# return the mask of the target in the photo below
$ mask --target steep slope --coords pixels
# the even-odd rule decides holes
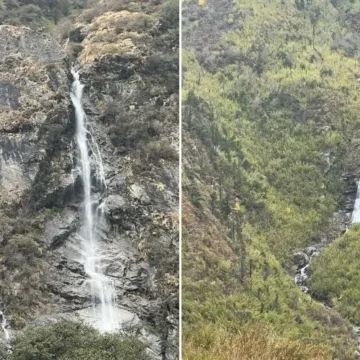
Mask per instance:
[[[177,233],[178,189],[178,75],[177,3],[153,4],[120,3],[105,1],[63,21],[53,32],[62,34],[58,42],[44,31],[5,25],[0,28],[2,50],[1,59],[1,83],[0,136],[2,147],[0,175],[1,270],[0,300],[13,331],[30,324],[41,325],[60,319],[82,319],[93,322],[92,301],[83,264],[73,248],[78,244],[82,218],[83,187],[77,146],[75,138],[76,120],[70,96],[73,79],[70,69],[73,65],[79,70],[81,82],[85,84],[83,103],[89,125],[92,148],[90,152],[93,197],[104,207],[105,221],[97,231],[102,252],[107,254],[103,273],[115,283],[118,309],[123,329],[131,329],[149,344],[149,353],[153,358],[172,359],[177,357],[178,300],[178,237]],[[98,181],[98,152],[101,156],[106,189]]]
[[[222,353],[251,358],[261,355],[250,352],[258,342],[259,330],[248,330],[259,324],[265,329],[269,345],[262,354],[263,358],[326,359],[355,359],[354,335],[348,321],[300,291],[291,277],[298,269],[298,251],[312,244],[332,242],[349,223],[356,190],[354,179],[360,156],[355,140],[359,125],[357,28],[353,26],[357,5],[343,2],[293,1],[214,1],[204,2],[187,1],[184,6],[184,110],[184,170],[183,187],[185,195],[183,212],[185,240],[183,273],[184,283],[185,357],[211,359]],[[222,347],[223,339],[210,335],[213,325],[224,329],[230,338],[240,331],[238,340],[245,343],[243,350],[231,348],[231,341]],[[210,29],[213,20],[220,34]],[[252,335],[244,340],[243,331]]]

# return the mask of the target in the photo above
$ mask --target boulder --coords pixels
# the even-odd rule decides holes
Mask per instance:
[[[76,43],[80,43],[85,39],[86,35],[84,32],[84,28],[85,27],[81,26],[74,29],[69,32],[69,40]]]
[[[78,224],[79,218],[77,212],[70,209],[67,209],[46,222],[45,227],[44,235],[45,241],[50,248],[55,249],[63,244],[70,235],[76,231]]]
[[[151,202],[150,198],[146,192],[144,188],[137,184],[134,184],[130,186],[130,193],[132,197],[142,203],[146,204],[150,204]]]
[[[298,252],[294,254],[293,255],[293,261],[295,264],[299,269],[305,266],[309,263],[309,256],[304,252]]]

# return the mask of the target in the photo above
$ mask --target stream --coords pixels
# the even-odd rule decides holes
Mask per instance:
[[[104,210],[104,201],[95,198],[92,193],[92,171],[91,166],[93,160],[95,167],[96,176],[101,188],[105,189],[106,185],[100,151],[91,133],[82,104],[82,98],[84,85],[81,83],[79,73],[72,69],[74,80],[71,94],[71,99],[75,109],[76,123],[76,140],[79,154],[80,174],[83,185],[84,198],[82,215],[83,225],[78,234],[79,244],[78,252],[81,256],[85,271],[88,277],[88,282],[92,298],[93,308],[94,313],[99,313],[99,322],[96,327],[105,332],[111,332],[116,330],[119,322],[117,318],[116,303],[116,292],[113,280],[104,274],[104,259],[106,255],[99,245],[98,233],[102,225],[105,221],[103,208]],[[89,154],[94,156],[92,161]]]
[[[295,274],[294,279],[295,284],[299,286],[302,291],[307,294],[309,293],[309,289],[307,285],[309,278],[309,269],[311,264],[312,258],[318,256],[324,248],[324,244],[319,244],[312,246],[308,247],[294,255],[298,257],[300,267]],[[356,197],[352,214],[350,226],[356,223],[360,223],[360,179],[357,182],[357,190]],[[352,324],[353,329],[357,339],[358,350],[356,354],[360,360],[360,327],[356,326]],[[326,308],[331,309],[327,305],[323,304]]]

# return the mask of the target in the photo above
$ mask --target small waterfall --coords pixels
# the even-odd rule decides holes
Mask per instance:
[[[294,278],[295,283],[301,288],[303,292],[308,293],[309,288],[308,290],[307,284],[308,280],[308,275],[310,263],[313,256],[317,256],[321,250],[317,250],[317,251],[309,254],[309,261],[306,262],[303,267],[299,269]],[[353,224],[360,223],[360,180],[358,180],[357,183],[357,192],[351,219],[351,224],[348,225],[346,231],[348,231],[350,226]],[[305,253],[306,251],[308,249],[305,249]],[[360,333],[360,329],[359,327],[359,331]]]
[[[309,268],[312,258],[318,256],[320,252],[320,249],[316,247],[312,246],[307,248],[300,254],[303,254],[304,263],[302,267],[299,268],[294,278],[294,282],[299,286],[304,293],[308,293],[309,289],[307,285],[307,282],[309,278]]]
[[[91,151],[93,162],[96,165],[95,174],[104,189],[106,186],[102,162],[99,150],[91,134],[84,110],[82,104],[82,98],[84,85],[80,81],[79,73],[72,69],[74,80],[71,95],[71,99],[75,109],[76,121],[76,140],[79,152],[79,160],[81,168],[80,174],[83,184],[84,197],[83,210],[83,220],[82,227],[78,234],[80,241],[81,253],[85,271],[89,278],[88,280],[90,287],[94,310],[94,312],[101,312],[94,317],[95,319],[100,316],[101,320],[98,326],[101,331],[108,332],[114,331],[118,324],[116,317],[116,293],[113,281],[103,274],[103,268],[102,259],[104,255],[99,247],[98,230],[105,221],[103,208],[104,204],[94,198],[92,191],[92,182],[91,159],[88,153]]]
[[[4,333],[5,337],[6,340],[10,340],[10,336],[8,331],[7,329],[8,323],[6,318],[3,312],[1,310],[0,312],[0,317],[1,327]]]
[[[357,193],[353,211],[351,223],[353,224],[355,223],[359,223],[360,221],[360,179],[357,183]]]
[[[309,268],[311,261],[314,256],[318,256],[322,249],[318,248],[316,251],[312,251],[308,253],[309,257],[308,261],[305,262],[304,266],[300,268],[294,278],[295,283],[299,286],[304,293],[308,293],[309,291],[307,284],[309,278],[308,271],[309,273]],[[357,182],[357,192],[352,215],[351,220],[351,224],[348,225],[346,231],[348,231],[352,224],[360,223],[360,179]],[[356,337],[357,341],[357,346],[358,350],[356,352],[355,356],[360,356],[360,327],[352,324],[353,332]],[[330,309],[325,304],[324,307]],[[305,254],[307,251],[309,249],[305,249]]]

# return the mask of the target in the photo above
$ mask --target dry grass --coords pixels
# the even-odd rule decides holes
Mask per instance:
[[[204,243],[211,252],[215,254],[219,257],[224,257],[227,259],[231,259],[235,256],[230,246],[219,222],[210,212],[202,212],[200,219],[199,213],[200,211],[194,207],[188,199],[187,193],[183,198],[183,202],[182,223],[189,235],[189,244],[194,252],[204,248],[203,247]]]
[[[99,16],[93,20],[89,34],[83,43],[84,49],[81,53],[80,60],[83,63],[90,63],[99,58],[107,54],[128,55],[136,57],[140,57],[147,50],[146,41],[148,36],[147,32],[151,29],[155,21],[151,16],[140,13],[132,13],[128,11],[123,11],[119,12],[108,12]],[[144,37],[144,44],[140,43]]]
[[[213,326],[203,326],[201,329],[186,331],[183,344],[183,359],[186,360],[331,360],[330,351],[326,347],[281,339],[275,338],[267,329],[260,327],[252,327],[242,331],[240,334],[233,335],[224,330],[217,329]]]

